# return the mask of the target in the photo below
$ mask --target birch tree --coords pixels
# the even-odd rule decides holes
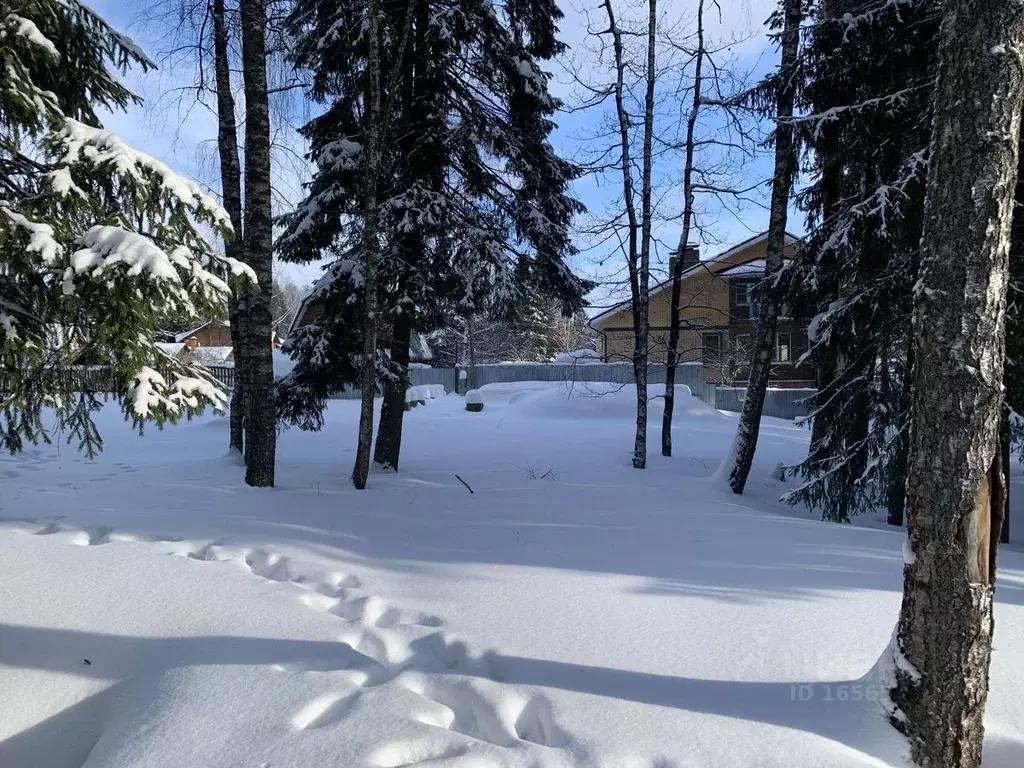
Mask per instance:
[[[627,104],[626,85],[628,61],[621,29],[611,0],[603,1],[609,27],[599,34],[610,37],[615,80],[610,90],[614,95],[614,109],[618,132],[619,167],[626,221],[623,247],[628,274],[634,342],[632,360],[636,393],[636,426],[632,460],[633,468],[646,469],[647,453],[648,391],[647,378],[649,331],[650,235],[652,150],[654,112],[653,107],[656,55],[653,39],[656,21],[656,0],[649,0],[647,29],[645,36],[647,42],[643,128],[642,171],[640,183],[640,211],[638,215],[635,189],[632,126],[633,119]]]
[[[744,110],[733,98],[744,78],[735,68],[729,53],[736,40],[708,43],[704,34],[706,2],[699,0],[694,19],[668,20],[653,2],[642,5],[643,18],[624,18],[612,0],[602,2],[602,25],[589,33],[602,44],[595,56],[610,73],[604,82],[594,75],[593,62],[573,62],[571,74],[585,96],[577,109],[607,108],[610,127],[598,129],[585,139],[591,158],[590,173],[615,177],[616,199],[582,234],[593,240],[592,250],[613,250],[625,267],[633,335],[632,363],[637,389],[637,413],[632,460],[634,468],[646,467],[649,388],[648,368],[664,350],[666,367],[665,408],[662,423],[662,453],[671,456],[671,425],[674,402],[674,377],[679,358],[682,326],[681,256],[691,240],[716,239],[699,218],[705,209],[699,196],[714,197],[731,213],[746,203],[754,185],[743,184],[739,160],[752,158],[755,148]],[[669,344],[661,340],[651,349],[650,282],[657,263],[666,261],[660,230],[680,226],[679,246],[670,251],[668,278],[671,300],[668,321]],[[666,174],[663,169],[680,161],[681,174]],[[605,289],[614,288],[614,281],[605,280]]]
[[[891,658],[894,674],[892,723],[909,737],[913,761],[924,768],[975,768],[980,765],[992,638],[995,565],[1006,488],[999,438],[1003,391],[1006,294],[1009,281],[1008,258],[1024,86],[1024,7],[1012,0],[947,0],[943,9],[919,282],[914,291],[915,368],[911,412],[910,462],[907,486],[908,542],[905,559],[903,600]]]
[[[764,283],[770,286],[782,268],[788,209],[796,164],[796,148],[792,120],[794,108],[800,28],[803,14],[802,0],[783,0],[781,59],[777,80],[775,103],[776,118],[774,171],[772,181],[769,226],[767,238]],[[774,352],[779,303],[774,293],[769,290],[762,297],[755,344],[751,354],[748,383],[732,452],[726,460],[731,463],[728,473],[728,482],[734,493],[742,494],[756,450],[762,411]]]
[[[679,355],[678,350],[680,331],[681,278],[683,267],[683,254],[689,242],[694,211],[695,196],[693,178],[697,119],[702,106],[704,69],[706,54],[704,28],[704,0],[698,0],[696,28],[697,46],[694,55],[694,73],[692,91],[692,100],[687,118],[683,144],[684,162],[682,186],[683,204],[682,225],[676,259],[671,263],[669,279],[671,284],[670,317],[670,326],[666,365],[666,375],[661,445],[662,456],[672,456],[672,440],[671,431],[674,407],[675,377]]]
[[[247,263],[256,274],[259,286],[243,296],[245,315],[240,337],[245,363],[244,386],[246,484],[263,488],[274,485],[276,450],[276,422],[273,367],[271,344],[271,296],[273,288],[273,251],[269,104],[267,84],[267,51],[266,46],[267,8],[265,0],[239,0],[242,50],[242,69],[245,99],[244,249]]]
[[[223,204],[229,215],[234,229],[234,236],[225,246],[226,255],[245,262],[244,241],[241,171],[238,154],[238,137],[229,53],[230,28],[224,0],[213,0],[210,11],[212,19],[218,133],[217,138]],[[247,367],[243,358],[245,350],[243,324],[247,311],[233,296],[229,302],[228,315],[231,328],[232,355],[237,375],[233,377],[229,425],[229,449],[244,456],[244,373]]]

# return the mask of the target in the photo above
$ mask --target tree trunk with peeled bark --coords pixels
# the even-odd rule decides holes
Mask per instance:
[[[800,27],[803,11],[802,0],[785,0],[780,65],[781,84],[776,94],[777,123],[775,137],[775,159],[766,250],[765,276],[766,289],[762,298],[756,338],[749,368],[749,378],[737,431],[728,482],[734,493],[743,494],[758,442],[760,422],[774,353],[779,306],[770,283],[783,266],[788,207],[796,164],[794,134],[792,121],[795,95],[794,71],[798,56]]]
[[[383,399],[374,450],[374,462],[383,468],[396,471],[399,467],[403,422],[406,405],[406,398],[409,387],[409,370],[411,329],[411,318],[404,313],[395,318],[393,326],[391,348],[391,364],[398,369],[398,378],[388,379],[384,387]]]
[[[224,0],[213,0],[211,11],[213,27],[214,55],[218,126],[218,148],[223,204],[229,215],[234,231],[234,239],[225,245],[226,256],[245,262],[241,184],[235,104],[231,84],[229,57],[229,32]],[[231,451],[244,455],[244,382],[246,368],[242,340],[244,336],[243,325],[245,309],[240,307],[238,299],[232,297],[228,304],[234,367],[233,385],[230,404],[230,422],[229,445]]]
[[[270,133],[266,67],[267,61],[265,32],[267,23],[265,0],[240,0],[242,64],[245,100],[245,164],[244,239],[247,262],[257,275],[258,287],[244,295],[245,320],[240,330],[244,364],[246,484],[258,487],[273,487],[275,478],[276,426],[274,383],[271,341],[272,313],[271,309],[273,257],[270,161]]]
[[[947,0],[943,11],[922,247],[921,276],[915,291],[915,373],[911,421],[911,452],[907,491],[909,549],[904,570],[904,593],[893,654],[895,676],[892,723],[909,737],[912,760],[924,768],[975,768],[980,765],[993,625],[992,607],[997,546],[1004,510],[1005,479],[1000,444],[1009,242],[1024,84],[1024,6],[1013,0]]]
[[[378,320],[378,218],[377,187],[379,171],[379,147],[381,104],[381,67],[379,45],[379,4],[371,1],[368,5],[369,29],[367,72],[369,83],[364,118],[363,174],[364,178],[363,225],[364,341],[361,375],[361,404],[357,443],[357,453],[352,475],[353,485],[360,490],[365,489],[369,472],[373,434],[374,397],[376,386],[376,355]]]

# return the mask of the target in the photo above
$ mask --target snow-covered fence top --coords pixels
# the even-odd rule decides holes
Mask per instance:
[[[481,387],[488,384],[530,381],[634,383],[632,362],[609,363],[595,363],[588,361],[578,363],[507,363],[476,366],[476,386]],[[699,363],[693,364],[686,363],[678,365],[676,373],[676,384],[689,386],[695,396],[701,397],[704,391],[703,368]],[[665,365],[653,364],[648,367],[648,384],[663,384],[665,380]]]
[[[818,390],[799,388],[767,388],[762,415],[785,419],[793,419],[805,416],[808,410],[803,401]],[[703,398],[708,404],[720,410],[741,412],[746,391],[746,387],[726,387],[707,385]]]

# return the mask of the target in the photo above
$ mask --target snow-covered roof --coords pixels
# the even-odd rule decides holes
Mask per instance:
[[[697,274],[703,269],[708,269],[720,275],[723,270],[717,267],[741,251],[759,243],[767,240],[768,233],[764,232],[740,243],[708,259],[705,259],[683,271],[680,278],[684,280]],[[614,305],[591,318],[588,323],[589,327],[594,327],[602,320],[629,307],[631,302],[627,300]],[[664,290],[671,288],[671,280],[666,278],[650,288],[648,296],[652,297]],[[785,245],[793,245],[801,239],[787,232],[785,238]],[[764,263],[761,259],[762,273]]]
[[[731,278],[742,277],[763,277],[766,264],[766,259],[756,259],[754,260],[723,269],[717,273],[719,276]],[[786,263],[791,259],[785,259]]]
[[[156,342],[155,347],[172,356],[176,356],[182,353],[183,350],[187,349],[186,344],[179,342]]]
[[[211,321],[207,321],[199,326],[184,332],[178,333],[174,336],[176,342],[183,342],[190,337],[211,325]],[[223,320],[217,324],[226,327],[230,327],[230,322],[227,320]]]
[[[232,354],[233,350],[232,346],[201,346],[192,351],[194,358],[200,362],[206,364],[222,363],[228,361]]]

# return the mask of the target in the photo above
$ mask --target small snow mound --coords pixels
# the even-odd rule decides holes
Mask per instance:
[[[575,350],[556,354],[553,360],[554,364],[589,364],[601,362],[601,357],[596,350],[587,348],[582,348]]]
[[[480,390],[475,389],[467,391],[465,398],[467,404],[480,405],[484,404],[483,396]]]
[[[599,382],[577,382],[538,390],[520,392],[511,397],[509,402],[519,414],[529,417],[547,419],[592,419],[636,421],[636,385]],[[675,397],[673,413],[676,420],[709,419],[717,421],[726,420],[725,416],[692,395],[691,390],[685,384],[675,387]],[[649,391],[652,396],[648,402],[648,420],[661,420],[664,410],[664,401],[662,388],[652,387]]]

